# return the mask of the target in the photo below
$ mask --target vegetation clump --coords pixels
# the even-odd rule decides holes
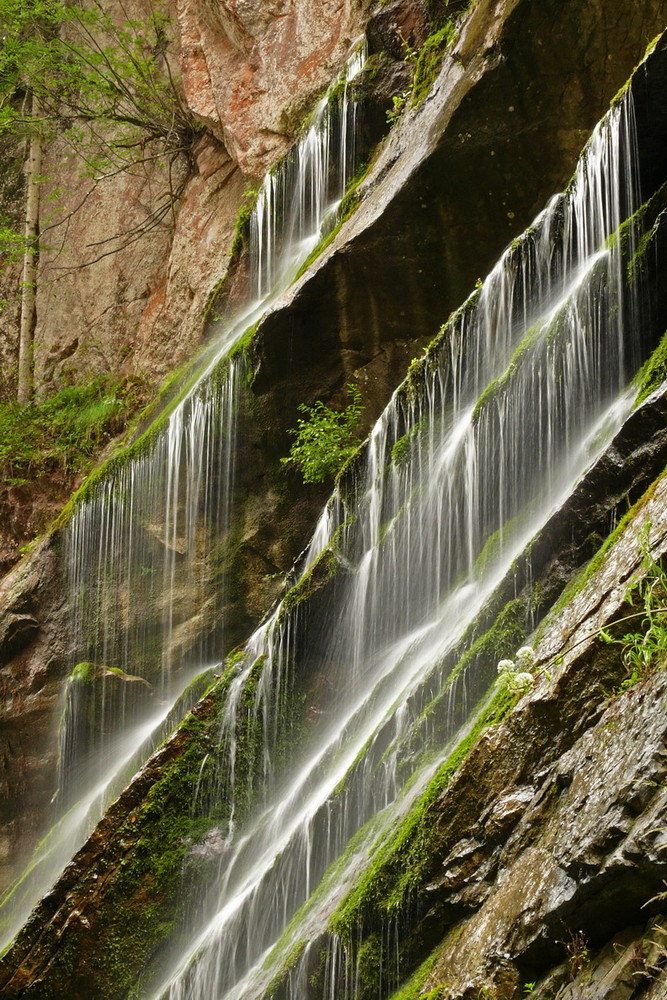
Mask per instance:
[[[158,140],[162,148],[152,154],[171,156],[188,151],[201,126],[187,106],[172,75],[169,60],[171,28],[169,16],[161,0],[151,4],[151,12],[144,20],[130,19],[118,24],[97,0],[89,4],[78,2],[64,4],[56,0],[0,0],[0,25],[3,33],[0,48],[0,132],[24,133],[38,128],[46,138],[57,133],[83,160],[85,172],[96,180],[109,171],[129,168],[143,158],[145,143]],[[15,99],[27,90],[36,95],[40,111],[36,117],[26,114],[24,103]]]
[[[23,406],[14,401],[0,403],[0,475],[6,483],[24,482],[26,478],[56,471],[71,473],[85,470],[96,451],[124,430],[130,417],[145,400],[146,386],[137,378],[117,379],[107,375],[99,375],[85,382],[65,387],[46,399]]]
[[[635,379],[638,391],[635,403],[635,407],[642,403],[645,399],[667,379],[667,332],[658,346],[641,368]]]
[[[458,37],[461,17],[466,11],[469,5],[466,1],[457,11],[457,13],[448,15],[442,25],[430,34],[419,49],[412,48],[404,39],[405,61],[411,69],[412,81],[408,88],[392,97],[392,106],[387,115],[387,122],[392,126],[406,107],[416,107],[424,101],[434,83],[446,51],[452,46]]]
[[[443,56],[447,48],[454,42],[458,35],[455,18],[449,18],[441,28],[430,35],[426,40],[420,50],[416,61],[412,86],[411,101],[413,106],[420,104],[425,98],[432,86],[442,61]]]
[[[304,415],[290,432],[295,438],[289,455],[280,461],[295,465],[300,469],[305,483],[318,483],[333,479],[348,459],[353,455],[359,444],[360,419],[363,409],[360,391],[350,383],[346,386],[349,404],[343,410],[334,410],[318,400],[312,407],[302,403],[298,408]]]

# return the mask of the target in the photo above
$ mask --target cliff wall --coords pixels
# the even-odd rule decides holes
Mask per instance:
[[[373,158],[359,189],[359,206],[312,265],[262,321],[249,351],[252,381],[242,460],[238,597],[231,613],[240,640],[248,634],[280,590],[272,574],[286,572],[310,534],[325,489],[305,491],[295,475],[279,467],[299,401],[339,400],[349,377],[365,389],[367,425],[378,415],[418,344],[428,341],[509,242],[569,177],[585,137],[667,17],[664,2],[642,4],[479,0],[422,105],[409,109]],[[639,521],[651,517],[653,558],[664,556],[664,489],[660,483],[570,609],[555,617],[537,648],[544,679],[510,716],[486,732],[428,816],[441,835],[421,890],[433,902],[406,931],[408,966],[434,955],[414,991],[444,998],[519,997],[526,983],[545,978],[544,997],[571,984],[569,997],[660,996],[651,980],[662,975],[663,952],[651,953],[642,906],[659,893],[665,870],[660,825],[664,686],[659,670],[607,705],[607,694],[623,682],[623,663],[589,637],[622,612],[626,583],[640,568]],[[154,381],[200,344],[207,305],[231,261],[234,223],[248,179],[256,179],[287,147],[313,97],[328,82],[369,16],[378,49],[406,23],[417,41],[427,32],[428,16],[419,4],[387,5],[390,13],[335,5],[202,4],[176,7],[183,91],[207,128],[189,163],[176,165],[184,186],[177,213],[151,235],[93,264],[88,254],[120,226],[128,231],[158,204],[168,183],[156,167],[83,189],[61,148],[49,150],[48,183],[84,193],[84,204],[69,221],[70,194],[55,199],[54,232],[63,243],[43,254],[38,304],[37,367],[42,393],[71,370],[131,371]],[[158,913],[136,927],[131,959],[117,965],[121,936],[154,889],[149,870],[120,870],[156,817],[150,796],[163,795],[165,770],[187,752],[188,735],[180,731],[126,790],[1,965],[6,996],[126,996],[139,967],[152,960],[172,926],[180,828],[172,832],[176,859],[155,896]],[[21,865],[44,823],[55,787],[54,731],[63,680],[72,668],[58,534],[41,542],[3,582],[2,686],[5,724],[3,850],[7,880]],[[594,485],[592,496],[609,496],[601,521],[638,496],[662,468],[660,401],[653,400],[654,414],[616,464],[641,471],[627,482]],[[664,168],[664,108],[657,98],[641,111],[658,137],[641,164],[644,179],[655,184]],[[609,992],[641,952],[643,992]],[[593,955],[618,933],[626,964],[602,987],[614,946]],[[576,555],[555,567],[558,582],[593,551],[585,536]],[[665,288],[656,280],[655,341],[661,336]],[[399,50],[381,83],[406,70]],[[193,716],[205,729],[210,699]],[[661,928],[659,904],[645,911]],[[236,255],[236,281],[243,277],[243,255]],[[369,907],[368,937],[378,933]],[[191,760],[176,779],[187,783]],[[634,796],[639,780],[652,790]],[[609,744],[615,726],[623,738]]]

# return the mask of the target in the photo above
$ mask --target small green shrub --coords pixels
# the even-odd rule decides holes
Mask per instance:
[[[106,375],[98,375],[84,383],[65,387],[47,399],[23,406],[14,401],[0,404],[0,474],[5,481],[22,481],[49,471],[73,472],[82,470],[96,451],[124,429],[130,416],[145,400],[145,384],[138,378],[118,380]]]
[[[600,630],[599,634],[602,641],[611,644],[621,645],[623,649],[623,660],[628,670],[628,676],[621,685],[620,692],[629,689],[650,669],[667,657],[667,572],[651,555],[648,536],[650,525],[647,521],[640,538],[645,575],[631,584],[626,592],[626,598],[632,606],[639,606],[640,610],[619,620]],[[640,619],[639,628],[618,638],[609,631],[610,627],[633,620]]]
[[[305,415],[290,432],[295,438],[288,457],[281,459],[282,463],[290,463],[299,467],[305,483],[323,482],[334,477],[358,447],[358,434],[360,418],[363,407],[359,390],[349,383],[346,387],[350,403],[341,411],[333,410],[318,400],[312,407],[302,403],[297,409]]]

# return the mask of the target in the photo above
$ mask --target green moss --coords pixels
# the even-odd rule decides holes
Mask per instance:
[[[528,330],[514,351],[504,371],[487,385],[478,398],[473,411],[472,419],[477,420],[483,410],[491,400],[498,396],[521,366],[529,361],[527,354],[542,337],[545,333],[543,324],[539,322]],[[553,327],[558,321],[558,316],[551,325],[546,334],[547,338]]]
[[[406,983],[390,996],[390,1000],[436,1000],[442,991],[440,987],[426,994],[424,994],[423,987],[435,964],[439,948],[438,948],[424,961]]]
[[[443,345],[457,325],[461,323],[466,316],[473,312],[477,305],[480,293],[482,287],[477,287],[460,307],[453,313],[424,350],[423,354],[411,360],[405,378],[396,391],[395,397],[398,403],[402,402],[409,406],[424,395],[425,381],[428,372],[438,366]]]
[[[222,294],[227,284],[229,276],[228,270],[216,283],[208,297],[202,316],[201,328],[205,336],[209,323],[218,322],[222,317],[218,312],[218,308],[222,308]]]
[[[419,51],[415,66],[410,102],[412,106],[417,106],[422,103],[432,87],[447,49],[451,46],[458,36],[457,23],[454,18],[449,18],[441,28],[429,35]]]
[[[658,486],[665,477],[666,473],[661,473],[645,492],[625,514],[611,533],[604,541],[596,553],[582,569],[569,582],[552,608],[549,615],[550,620],[572,602],[602,565],[608,552],[624,533],[631,522],[635,520],[639,514],[652,498]],[[543,633],[546,626],[545,621],[538,631],[538,636]]]
[[[306,946],[306,941],[299,941],[290,949],[286,956],[278,973],[273,976],[262,996],[268,1000],[277,994],[284,985],[291,972],[297,965],[302,956]]]
[[[644,364],[635,378],[634,382],[637,388],[637,396],[635,402],[635,407],[640,405],[650,394],[662,384],[667,377],[667,331],[663,336],[658,346]]]
[[[164,382],[156,400],[147,407],[140,416],[139,425],[145,427],[133,441],[119,444],[118,450],[91,472],[65,506],[48,530],[55,532],[64,527],[80,504],[92,498],[100,482],[134,459],[139,457],[152,447],[159,435],[166,426],[171,414],[196,385],[206,366],[201,357],[181,367]],[[211,373],[211,378],[221,380],[226,377],[231,359],[250,353],[259,324],[255,323],[248,328],[224,357],[219,360]]]
[[[283,599],[281,614],[289,614],[300,604],[312,597],[314,593],[333,577],[339,566],[333,545],[331,542],[319,555],[316,560],[300,579],[287,593]]]
[[[418,432],[419,428],[416,423],[403,435],[394,443],[391,452],[391,464],[395,466],[400,466],[406,463],[410,457],[414,440]]]
[[[299,268],[294,280],[297,281],[310,267],[316,259],[322,255],[338,234],[345,221],[350,217],[359,205],[361,198],[358,188],[368,172],[370,164],[366,163],[360,167],[357,173],[348,185],[344,196],[340,204],[335,217],[335,221],[331,228],[324,234]]]
[[[91,662],[81,662],[74,667],[70,675],[71,680],[81,683],[87,683],[91,682],[95,679],[97,671],[96,665]]]
[[[209,809],[212,800],[201,794],[194,802],[192,791],[210,781],[218,747],[219,715],[229,682],[223,678],[194,712],[187,717],[177,737],[172,756],[144,797],[133,806],[125,793],[124,817],[114,827],[113,842],[96,863],[83,867],[76,886],[69,885],[86,903],[88,917],[96,926],[94,952],[87,950],[87,937],[74,926],[59,945],[49,967],[49,985],[55,997],[68,995],[91,976],[100,996],[124,996],[135,986],[139,973],[149,965],[153,956],[181,918],[177,902],[183,879],[193,887],[203,888],[210,877],[209,864],[190,850],[214,824],[225,822],[225,803],[217,805],[218,812]]]
[[[46,399],[24,406],[12,401],[0,404],[0,474],[6,482],[25,481],[56,471],[68,473],[86,471],[90,466],[97,451],[125,429],[133,413],[146,401],[146,383],[138,378],[112,378],[107,375],[100,375],[73,385],[67,386]]]
[[[232,257],[237,256],[241,251],[245,242],[247,241],[250,221],[253,212],[257,201],[258,192],[258,188],[254,186],[247,189],[243,196],[243,200],[234,224],[234,235],[231,248],[231,253]]]
[[[627,265],[627,278],[630,285],[634,284],[644,269],[646,262],[646,255],[654,240],[658,230],[658,221],[641,236],[637,249],[631,258]]]

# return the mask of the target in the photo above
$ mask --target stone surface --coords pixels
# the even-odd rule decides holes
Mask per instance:
[[[192,149],[190,160],[178,156],[171,166],[156,146],[146,150],[146,159],[131,170],[101,180],[90,178],[75,154],[60,140],[50,143],[44,161],[42,195],[42,237],[35,337],[35,363],[38,394],[45,394],[69,379],[97,371],[136,372],[156,382],[192,355],[201,340],[206,305],[228,266],[235,220],[249,177],[256,179],[290,146],[304,113],[336,73],[361,29],[361,12],[357,3],[315,0],[306,5],[295,2],[177,0],[173,5],[172,69],[191,108],[209,129]],[[19,266],[0,276],[7,303],[0,321],[0,354],[11,376],[17,344]],[[0,196],[21,226],[20,150],[8,151]],[[133,0],[120,6],[113,0],[104,5],[120,18],[146,18],[149,0]],[[136,234],[179,187],[183,192],[160,222],[137,239]]]
[[[57,740],[56,736],[63,679],[69,660],[67,613],[57,545],[51,537],[38,543],[28,559],[23,560],[0,584],[0,727],[2,734],[0,761],[0,879],[5,886],[21,869],[39,835],[43,834],[50,800],[55,791]]]
[[[362,31],[360,6],[350,0],[311,0],[306,4],[293,0],[214,0],[176,0],[181,40],[184,90],[189,104],[221,140],[245,176],[261,177],[290,144],[304,111],[315,95],[325,89]]]
[[[659,902],[643,906],[661,891],[667,872],[667,831],[661,821],[667,806],[667,672],[657,669],[624,695],[607,700],[625,675],[618,648],[603,646],[596,637],[599,628],[623,615],[628,582],[644,569],[639,533],[648,518],[651,524],[650,545],[656,558],[667,557],[667,478],[661,478],[600,566],[570,604],[544,624],[536,650],[539,681],[504,722],[485,731],[431,810],[430,824],[437,832],[427,878],[414,903],[415,923],[405,930],[403,947],[415,946],[414,962],[421,961],[420,950],[445,939],[426,988],[442,987],[441,1000],[477,1000],[485,988],[497,1000],[519,1000],[523,983],[536,981],[573,952],[562,981],[575,979],[607,940],[659,911]],[[156,816],[147,805],[164,772],[186,752],[192,728],[179,729],[136,776],[43,902],[0,964],[0,986],[5,997],[44,997],[66,977],[69,988],[91,997],[116,997],[107,984],[114,940],[135,906],[144,906],[147,892],[167,926],[175,903],[147,882],[128,880],[123,863],[149,834]],[[618,992],[606,1000],[626,1000],[618,990],[628,964],[600,960],[597,1000],[610,981]],[[133,937],[133,952],[142,963],[150,954],[151,938]],[[210,856],[217,835],[211,829],[203,837],[196,857]],[[210,696],[200,703],[194,717],[208,718],[213,705]],[[16,583],[13,593],[38,585],[33,577]],[[152,845],[151,868],[161,869],[157,845]],[[61,953],[60,942],[66,929],[67,950]],[[160,791],[161,801],[170,802],[169,790]],[[165,859],[175,846],[164,842]],[[11,623],[4,642],[13,641]]]

